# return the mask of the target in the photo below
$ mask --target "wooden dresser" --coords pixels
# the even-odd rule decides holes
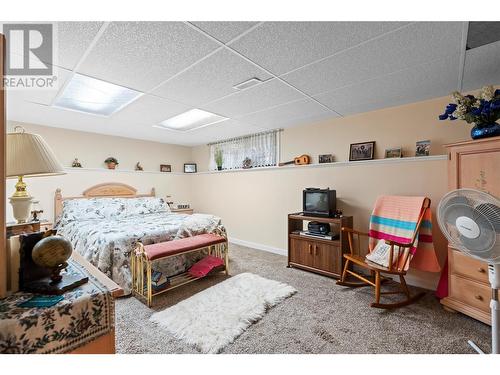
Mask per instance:
[[[470,188],[484,191],[500,198],[500,136],[481,140],[463,142],[446,145],[449,157],[448,166],[448,184],[449,190],[464,188]],[[442,299],[441,303],[448,308],[465,314],[491,325],[490,304],[491,289],[488,280],[488,269],[487,264],[469,257],[450,247],[448,247],[448,276],[449,288],[448,297]]]

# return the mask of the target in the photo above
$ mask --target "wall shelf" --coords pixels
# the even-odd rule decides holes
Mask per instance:
[[[378,165],[383,164],[394,164],[412,162],[418,162],[447,160],[449,155],[432,155],[430,156],[394,158],[384,159],[378,159],[362,161],[343,161],[328,163],[323,163],[321,164],[317,163],[299,166],[289,165],[280,167],[278,166],[243,169],[226,170],[218,171],[202,171],[195,174],[210,174],[233,173],[242,173],[273,170],[287,170],[291,169],[314,168],[350,167],[354,166],[370,164]]]
[[[173,175],[186,175],[182,172],[170,172],[150,171],[146,171],[148,170],[141,171],[122,169],[113,169],[115,170],[104,168],[80,168],[66,167],[63,169],[67,172],[102,172],[113,173],[146,174],[150,174]]]
[[[350,167],[369,164],[372,165],[405,163],[410,162],[421,162],[430,161],[447,160],[448,155],[430,155],[432,156],[416,157],[393,158],[385,159],[378,159],[362,161],[343,161],[319,164],[319,163],[298,166],[290,165],[280,167],[276,166],[255,168],[214,171],[203,171],[195,173],[171,172],[149,171],[140,171],[121,169],[112,170],[105,168],[80,168],[66,167],[63,169],[67,172],[95,172],[139,174],[150,174],[173,175],[189,175],[212,174],[235,173],[244,173],[274,170],[283,170],[309,168],[321,168],[344,167]]]

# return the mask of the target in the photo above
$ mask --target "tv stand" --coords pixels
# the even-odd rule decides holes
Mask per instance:
[[[300,212],[288,214],[288,267],[293,267],[335,278],[340,278],[343,269],[344,261],[343,254],[349,252],[347,235],[341,232],[342,227],[352,228],[353,224],[353,216],[344,216],[339,218],[307,216]],[[320,238],[306,237],[293,232],[305,230],[304,222],[315,221],[330,224],[333,233],[339,233],[339,238],[335,240],[329,240]]]

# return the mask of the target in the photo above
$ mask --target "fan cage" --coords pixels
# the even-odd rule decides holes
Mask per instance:
[[[500,200],[488,193],[472,189],[459,189],[447,193],[440,201],[437,211],[438,223],[443,233],[452,247],[461,251],[474,258],[491,263],[500,263]],[[479,226],[480,232],[478,239],[469,239],[462,235],[456,226],[455,220],[458,216],[464,216],[469,217]]]

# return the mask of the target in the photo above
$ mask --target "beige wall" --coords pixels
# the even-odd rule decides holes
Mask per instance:
[[[211,174],[201,174],[196,177],[193,206],[201,212],[208,212],[221,216],[231,238],[269,247],[273,250],[284,253],[287,239],[286,235],[287,213],[301,211],[302,190],[307,187],[329,187],[337,190],[339,208],[346,214],[354,216],[354,227],[367,230],[369,216],[376,197],[381,194],[408,195],[428,195],[435,205],[446,190],[446,160],[381,164],[314,168],[302,167],[274,170]],[[431,288],[436,281],[436,275],[426,275],[421,280],[414,282]],[[445,249],[437,229],[436,232],[441,260],[444,260]]]
[[[450,97],[445,97],[432,100],[365,113],[323,122],[307,127],[298,127],[284,130],[282,137],[282,160],[291,160],[295,156],[306,153],[313,155],[313,162],[317,163],[319,154],[334,154],[336,160],[348,160],[350,143],[369,141],[376,141],[375,158],[384,158],[384,152],[386,148],[403,147],[404,156],[415,156],[415,142],[422,140],[431,140],[431,155],[443,154],[443,144],[470,138],[470,126],[463,121],[441,121],[436,117],[443,112],[445,107],[450,101]]]
[[[345,214],[354,215],[355,228],[366,229],[373,203],[380,194],[427,195],[433,200],[434,207],[447,189],[446,160],[393,161],[376,163],[345,164],[323,167],[301,167],[237,172],[201,173],[196,175],[143,173],[97,170],[72,171],[64,176],[26,179],[31,193],[41,201],[47,217],[51,219],[53,194],[56,187],[62,187],[64,195],[77,195],[90,185],[112,181],[125,182],[145,192],[154,186],[160,196],[171,194],[177,203],[190,203],[197,211],[211,213],[221,216],[231,238],[265,249],[284,253],[286,246],[286,214],[301,210],[301,191],[306,187],[329,187],[337,190],[338,204]],[[470,127],[461,121],[451,122],[438,121],[437,117],[450,99],[446,97],[327,121],[311,125],[287,129],[282,134],[281,159],[286,160],[304,153],[311,155],[315,164],[319,153],[333,153],[338,161],[348,160],[349,143],[376,140],[376,158],[382,158],[385,148],[403,146],[405,156],[414,155],[415,141],[427,139],[432,140],[431,155],[443,154],[443,144],[469,138]],[[120,170],[131,169],[139,159],[146,170],[157,170],[160,163],[172,164],[174,171],[180,172],[184,162],[193,161],[198,163],[199,171],[207,170],[208,150],[206,145],[192,148],[23,124],[27,130],[41,134],[52,147],[63,164],[68,166],[76,155],[87,168],[100,168],[104,159],[111,155],[120,159]],[[436,284],[438,274],[413,273],[410,278],[411,283],[431,288]],[[443,238],[435,227],[436,243],[441,261],[445,261],[445,248]],[[14,181],[8,180],[8,196],[13,191]],[[7,218],[12,219],[10,205]]]
[[[288,213],[301,210],[301,191],[307,187],[329,187],[337,190],[338,204],[345,214],[354,216],[354,226],[359,229],[367,230],[370,213],[376,197],[383,194],[426,195],[432,199],[434,208],[447,189],[446,160],[406,161],[378,163],[365,163],[326,167],[298,167],[294,168],[198,174],[193,192],[193,205],[199,210],[216,214],[222,217],[231,238],[280,252],[286,250],[286,217]],[[447,97],[332,120],[312,125],[286,129],[282,134],[282,161],[304,153],[313,156],[313,162],[317,164],[317,155],[323,153],[333,153],[338,161],[348,160],[349,144],[364,141],[376,141],[376,158],[383,158],[384,148],[403,146],[405,157],[414,155],[415,141],[428,139],[432,140],[431,155],[443,154],[443,144],[470,138],[470,127],[461,121],[452,122],[438,121],[437,117],[449,101]],[[438,274],[413,273],[410,278],[411,283],[431,288],[436,285]],[[206,146],[193,148],[193,158],[204,171],[208,164],[208,150]],[[435,222],[436,243],[441,261],[445,258],[445,245]]]
[[[60,162],[66,167],[70,167],[73,160],[76,156],[85,168],[105,168],[104,160],[111,155],[119,160],[119,169],[126,170],[133,170],[138,160],[146,171],[159,171],[160,164],[171,164],[173,172],[182,172],[184,163],[191,162],[191,147],[167,144],[99,134],[76,131],[44,126],[8,121],[8,132],[13,131],[14,126],[18,125],[22,126],[29,132],[40,134],[52,148]]]
[[[402,147],[404,156],[413,156],[415,152],[415,145],[417,141],[430,139],[432,143],[431,148],[431,155],[443,154],[443,144],[470,138],[470,126],[463,121],[439,121],[437,117],[443,112],[445,107],[450,101],[450,96],[440,98],[334,119],[313,124],[286,129],[281,133],[281,160],[286,161],[302,154],[310,154],[313,163],[318,163],[318,154],[333,154],[336,161],[343,161],[348,160],[350,144],[367,141],[376,141],[375,158],[383,158],[385,149],[396,147]],[[203,145],[193,148],[192,157],[198,164],[199,171],[207,171],[209,153],[207,145]]]
[[[8,122],[8,130],[12,132],[14,125],[21,125],[29,132],[40,134],[51,147],[59,160],[65,167],[69,167],[74,157],[78,157],[85,168],[72,170],[68,169],[66,175],[58,176],[25,178],[30,194],[40,201],[41,208],[45,211],[41,218],[52,220],[53,216],[53,198],[56,187],[62,188],[64,196],[71,196],[80,195],[87,188],[98,183],[109,182],[123,182],[136,188],[141,192],[149,192],[154,186],[158,196],[172,195],[172,199],[178,203],[191,203],[191,191],[190,176],[182,174],[183,164],[191,161],[191,148],[188,147],[95,134],[15,122]],[[116,171],[104,170],[105,166],[103,162],[109,156],[115,156],[121,163]],[[159,164],[172,164],[173,173],[159,173]],[[8,179],[7,184],[7,197],[12,195],[16,179]],[[133,171],[136,161],[140,160],[145,172],[137,172]],[[11,204],[7,204],[7,221],[13,221]],[[150,174],[148,171],[158,171]]]

